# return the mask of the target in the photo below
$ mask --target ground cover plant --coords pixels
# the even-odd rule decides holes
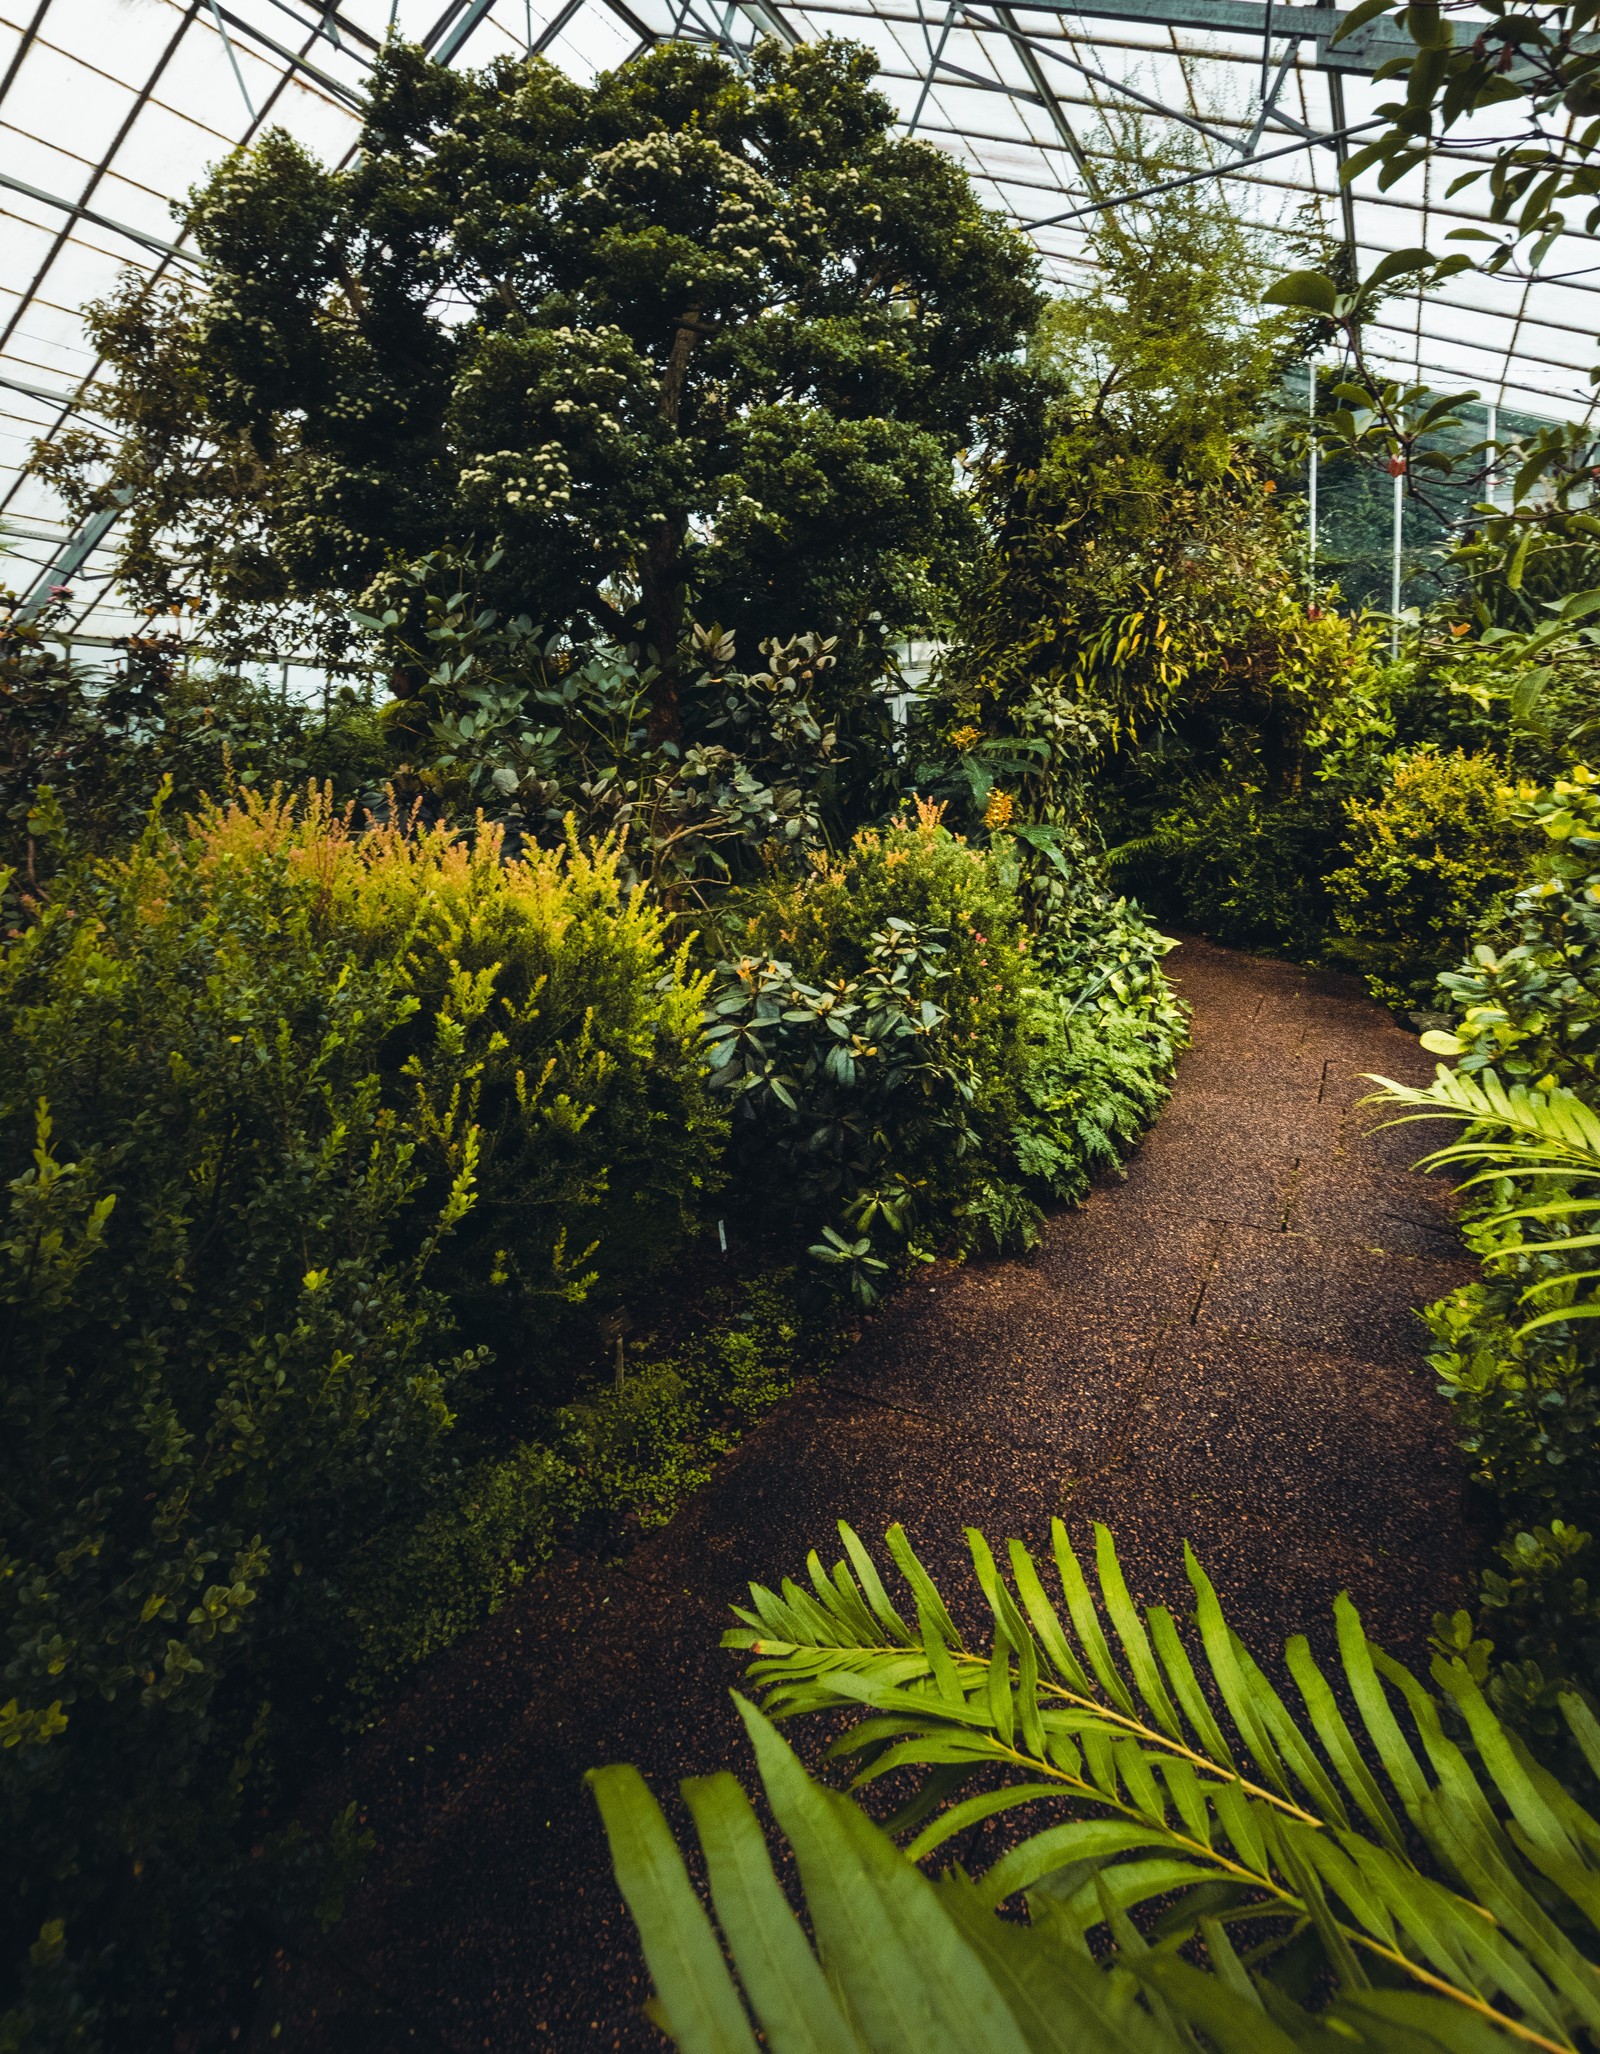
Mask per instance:
[[[727,1643],[748,1653],[763,1709],[738,1698],[768,1806],[795,1859],[809,1923],[802,1928],[773,1869],[762,1825],[732,1774],[687,1780],[681,1791],[697,1832],[717,1927],[713,1927],[656,1804],[634,1769],[603,1767],[590,1776],[656,1986],[655,2019],[683,2050],[755,2047],[752,2021],[778,2045],[808,2048],[1191,2049],[1580,2047],[1600,2026],[1592,1879],[1600,1826],[1503,1728],[1463,1661],[1437,1660],[1430,1689],[1369,1641],[1348,1598],[1336,1606],[1338,1662],[1329,1672],[1297,1635],[1283,1654],[1303,1710],[1297,1714],[1230,1627],[1204,1570],[1189,1556],[1199,1648],[1191,1650],[1164,1607],[1135,1608],[1104,1527],[1088,1570],[1056,1521],[1051,1566],[1013,1540],[1003,1565],[973,1531],[973,1568],[993,1618],[986,1645],[964,1636],[898,1527],[886,1539],[906,1594],[897,1599],[854,1532],[831,1573],[813,1553],[804,1582],[753,1590]],[[905,1801],[883,1827],[806,1773],[771,1721],[821,1713],[843,1722],[827,1752],[861,1787],[888,1776]],[[1026,1830],[981,1874],[948,1859],[972,1828],[1025,1817]],[[1587,1704],[1569,1692],[1560,1708],[1576,1746],[1600,1765],[1600,1731]]]

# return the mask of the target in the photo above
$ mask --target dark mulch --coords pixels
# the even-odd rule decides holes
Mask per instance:
[[[798,1573],[812,1545],[834,1560],[838,1517],[873,1537],[898,1518],[937,1574],[968,1586],[963,1526],[1043,1544],[1059,1510],[1080,1542],[1108,1521],[1137,1597],[1183,1604],[1182,1541],[1192,1540],[1245,1639],[1268,1654],[1293,1630],[1326,1647],[1331,1598],[1348,1588],[1375,1635],[1402,1654],[1417,1651],[1435,1610],[1459,1601],[1472,1549],[1460,1463],[1422,1358],[1417,1308],[1472,1272],[1450,1233],[1447,1191],[1406,1168],[1425,1143],[1417,1128],[1373,1135],[1362,1072],[1426,1081],[1431,1065],[1353,982],[1187,942],[1171,964],[1194,1013],[1194,1038],[1169,1109],[1122,1179],[1105,1183],[1026,1260],[937,1269],[895,1301],[823,1384],[799,1393],[750,1436],[670,1525],[617,1567],[577,1561],[556,1569],[427,1673],[350,1766],[350,1780],[379,1843],[373,1873],[350,1916],[318,1958],[283,1964],[251,2042],[310,2050],[659,2047],[637,2012],[648,1988],[581,1776],[595,1762],[634,1760],[665,1797],[680,1776],[744,1762],[728,1691],[739,1671],[717,1638],[747,1579]]]

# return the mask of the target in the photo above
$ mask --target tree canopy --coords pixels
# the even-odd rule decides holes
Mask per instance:
[[[747,74],[708,52],[666,45],[583,87],[537,57],[457,74],[396,43],[378,61],[358,156],[331,170],[279,131],[224,163],[191,202],[204,283],[161,300],[140,284],[98,311],[98,337],[113,366],[120,449],[78,436],[55,462],[87,501],[121,483],[137,487],[125,571],[148,604],[187,596],[199,561],[224,614],[354,598],[386,567],[443,546],[498,558],[489,597],[556,632],[641,641],[663,666],[657,720],[673,729],[674,664],[692,595],[700,617],[769,634],[901,627],[927,615],[929,583],[966,530],[955,460],[1028,377],[1016,355],[1039,309],[1033,256],[1021,238],[976,203],[964,173],[933,147],[895,134],[865,50],[833,42],[758,50]]]

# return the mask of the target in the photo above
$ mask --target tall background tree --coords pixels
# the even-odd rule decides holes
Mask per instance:
[[[757,51],[747,74],[706,52],[668,45],[583,87],[538,58],[459,75],[392,44],[377,65],[358,155],[331,171],[280,132],[225,163],[191,201],[202,283],[161,296],[134,284],[96,314],[120,444],[81,434],[46,461],[85,507],[119,484],[137,490],[121,568],[134,593],[154,607],[195,595],[200,564],[219,629],[260,638],[285,607],[310,608],[336,642],[342,608],[389,565],[444,546],[495,562],[486,599],[567,636],[639,643],[655,661],[654,732],[676,734],[679,650],[691,615],[771,636],[812,629],[877,646],[922,618],[969,531],[955,460],[1026,377],[1014,358],[1040,307],[1029,246],[976,203],[964,174],[934,148],[895,134],[866,51],[832,42]]]

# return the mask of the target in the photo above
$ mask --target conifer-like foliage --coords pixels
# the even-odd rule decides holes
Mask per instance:
[[[1286,2054],[1293,2047],[1481,2054],[1510,2044],[1569,2051],[1600,2029],[1600,1982],[1594,1970],[1600,1825],[1501,1726],[1462,1663],[1437,1661],[1432,1692],[1367,1638],[1347,1597],[1336,1605],[1339,1665],[1330,1673],[1296,1635],[1283,1658],[1303,1709],[1298,1715],[1236,1636],[1201,1566],[1190,1557],[1199,1660],[1164,1607],[1136,1608],[1104,1527],[1088,1571],[1056,1521],[1051,1570],[1013,1540],[1007,1577],[980,1533],[968,1537],[993,1629],[982,1646],[965,1636],[898,1527],[887,1540],[912,1602],[902,1612],[855,1533],[841,1525],[848,1559],[774,1591],[758,1587],[730,1644],[749,1650],[769,1715],[854,1715],[829,1754],[857,1764],[857,1785],[906,1768],[933,1771],[888,1830],[916,1833],[902,1851],[842,1796],[811,1783],[764,1715],[741,1701],[768,1802],[797,1859],[817,1949],[814,1954],[776,1882],[755,1816],[731,1775],[689,1781],[683,1791],[701,1837],[714,1909],[743,1991],[741,1997],[652,1799],[632,1769],[603,1769],[593,1780],[657,1987],[657,2017],[685,2053],[754,2047],[746,2008],[783,2050],[992,2050],[992,2054],[1215,2048],[1229,2054]],[[914,1867],[986,1821],[1025,1811],[1031,1830],[976,1879],[954,1867],[937,1884]],[[1575,1696],[1564,1707],[1576,1740],[1600,1762],[1600,1728]],[[993,1916],[1020,1898],[1028,1924]]]
[[[377,62],[359,152],[347,170],[329,169],[280,132],[223,164],[193,199],[192,221],[207,273],[196,297],[153,298],[141,283],[99,311],[97,337],[115,371],[112,417],[126,444],[79,438],[48,461],[59,477],[137,489],[124,570],[139,596],[167,602],[202,570],[223,609],[352,597],[389,561],[449,544],[501,560],[491,601],[553,629],[643,642],[661,663],[655,716],[670,733],[689,588],[703,617],[765,635],[843,628],[891,632],[926,611],[928,579],[965,532],[952,461],[1023,374],[1011,360],[1038,308],[1029,248],[976,204],[963,172],[931,146],[895,135],[865,51],[827,41],[793,50],[763,46],[744,75],[705,51],[663,46],[585,88],[538,58],[457,74],[393,43]]]

